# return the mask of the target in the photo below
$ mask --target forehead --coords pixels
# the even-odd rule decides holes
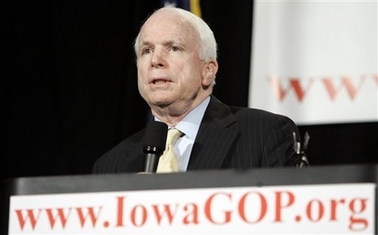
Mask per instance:
[[[147,41],[151,42],[161,40],[172,40],[182,42],[192,42],[198,40],[198,34],[192,25],[187,21],[175,13],[164,11],[154,13],[150,18],[149,17],[142,27],[140,36],[141,42]]]

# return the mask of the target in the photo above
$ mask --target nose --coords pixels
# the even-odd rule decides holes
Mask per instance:
[[[159,50],[155,50],[153,53],[153,54],[151,58],[151,66],[155,68],[157,68],[164,67],[166,63],[165,61],[163,52],[162,52]]]

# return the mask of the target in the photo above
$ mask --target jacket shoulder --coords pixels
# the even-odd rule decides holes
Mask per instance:
[[[105,173],[128,172],[132,172],[135,166],[135,171],[139,171],[139,165],[143,165],[142,160],[139,164],[138,158],[143,152],[142,142],[144,136],[145,130],[141,130],[125,139],[120,142],[112,148],[97,159],[94,164],[92,170],[93,173]],[[127,167],[131,167],[127,169]]]

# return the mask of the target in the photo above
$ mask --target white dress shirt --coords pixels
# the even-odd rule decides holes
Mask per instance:
[[[201,122],[207,107],[210,101],[210,97],[207,97],[202,103],[193,110],[182,120],[174,127],[180,130],[184,134],[176,143],[174,147],[179,159],[179,171],[184,173],[187,169],[193,145],[198,132],[199,128]],[[157,121],[161,121],[156,118],[155,119]],[[173,128],[172,126],[168,128]]]

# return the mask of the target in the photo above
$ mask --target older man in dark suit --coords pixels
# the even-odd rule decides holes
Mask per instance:
[[[218,70],[217,53],[217,46],[213,33],[207,24],[200,18],[185,10],[172,7],[164,7],[153,13],[143,25],[135,41],[135,50],[137,57],[138,79],[138,86],[140,94],[147,102],[156,121],[167,123],[168,127],[180,130],[181,134],[179,139],[173,147],[178,161],[178,168],[173,172],[184,172],[190,170],[229,169],[239,169],[261,167],[294,166],[299,157],[294,150],[297,141],[292,136],[298,136],[298,130],[294,122],[287,117],[256,109],[227,106],[212,95],[216,74]],[[145,168],[145,159],[143,151],[143,141],[145,134],[145,129],[126,139],[109,151],[96,161],[93,168],[93,173],[142,172]]]

